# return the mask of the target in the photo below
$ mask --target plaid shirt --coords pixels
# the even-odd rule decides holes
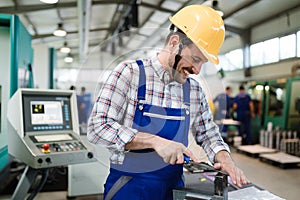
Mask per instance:
[[[125,144],[129,142],[134,138],[138,131],[132,128],[135,110],[138,102],[137,97],[137,93],[139,78],[139,67],[135,61],[128,61],[120,64],[113,70],[108,79],[102,87],[93,108],[88,124],[88,132],[87,137],[90,142],[96,144],[103,144],[109,149],[112,154],[110,159],[112,163],[122,164],[125,154],[126,156]],[[207,154],[211,162],[214,162],[214,157],[217,152],[221,150],[225,150],[230,151],[220,135],[218,128],[213,121],[212,115],[205,95],[199,83],[191,78],[190,83],[190,130],[196,138],[197,142],[201,145]],[[184,108],[183,97],[183,91],[182,84],[171,80],[169,75],[160,64],[157,58],[151,59],[143,59],[146,75],[146,102],[144,103],[165,107],[180,108]]]

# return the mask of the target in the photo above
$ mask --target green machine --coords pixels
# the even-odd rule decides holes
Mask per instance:
[[[265,114],[264,110],[266,97],[266,93],[265,86],[268,84],[265,82],[259,82],[253,81],[248,89],[248,92],[250,95],[254,104],[255,118],[251,120],[251,127],[252,139],[254,143],[259,143],[259,135],[260,131],[263,127],[264,126]]]
[[[287,109],[287,87],[286,85],[287,79],[279,79],[277,80],[268,81],[264,87],[265,91],[265,103],[263,108],[264,110],[264,121],[263,125],[264,129],[268,129],[267,128],[268,123],[272,123],[274,127],[281,127],[279,128],[284,129],[286,128],[285,124],[286,118],[285,114],[286,114],[285,110]]]
[[[274,127],[278,126],[283,130],[299,130],[300,122],[300,108],[299,110],[300,102],[300,77],[294,77],[292,78],[284,79],[280,79],[273,81],[268,81],[268,86],[266,91],[265,114],[264,127],[266,130],[268,122],[272,122]]]
[[[0,14],[0,42],[1,46],[0,51],[0,72],[1,76],[0,83],[0,151],[0,173],[9,162],[8,150],[7,145],[7,105],[8,101],[18,88],[29,88],[33,86],[32,70],[31,69],[33,51],[31,45],[31,36],[23,25],[20,21],[18,16],[12,15]]]
[[[257,82],[253,83],[251,87],[252,93],[252,98],[254,101],[256,113],[255,119],[253,119],[252,124],[253,129],[256,129],[252,132],[259,133],[260,128],[267,129],[268,124],[270,121],[273,125],[273,128],[278,127],[283,130],[295,130],[300,132],[300,77],[291,77],[289,78],[279,78],[279,79],[262,82]]]

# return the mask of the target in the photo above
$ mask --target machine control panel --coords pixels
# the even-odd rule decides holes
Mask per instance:
[[[72,134],[57,134],[53,135],[38,135],[30,136],[30,138],[34,144],[36,144],[37,149],[38,149],[43,153],[48,153],[65,152],[78,151],[83,150],[87,150],[85,146],[80,140],[76,140]]]
[[[23,162],[27,165],[34,169],[48,168],[52,167],[92,162],[96,161],[93,154],[82,140],[79,131],[76,94],[74,91],[29,89],[19,88],[15,93],[10,100],[8,106],[8,125],[9,135],[8,139],[9,145],[9,153]]]
[[[40,149],[41,152],[46,153],[64,152],[76,151],[85,150],[86,150],[86,147],[79,141],[74,141],[70,142],[57,142],[51,143],[37,144],[37,148]]]

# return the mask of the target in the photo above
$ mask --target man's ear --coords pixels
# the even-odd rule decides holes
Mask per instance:
[[[168,45],[173,48],[175,47],[176,49],[176,47],[180,42],[180,37],[177,35],[175,34],[171,36],[169,40]]]

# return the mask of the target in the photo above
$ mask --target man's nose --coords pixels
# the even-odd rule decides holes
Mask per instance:
[[[196,66],[192,66],[194,67],[192,69],[194,74],[198,75],[200,72],[201,71],[202,63]]]

